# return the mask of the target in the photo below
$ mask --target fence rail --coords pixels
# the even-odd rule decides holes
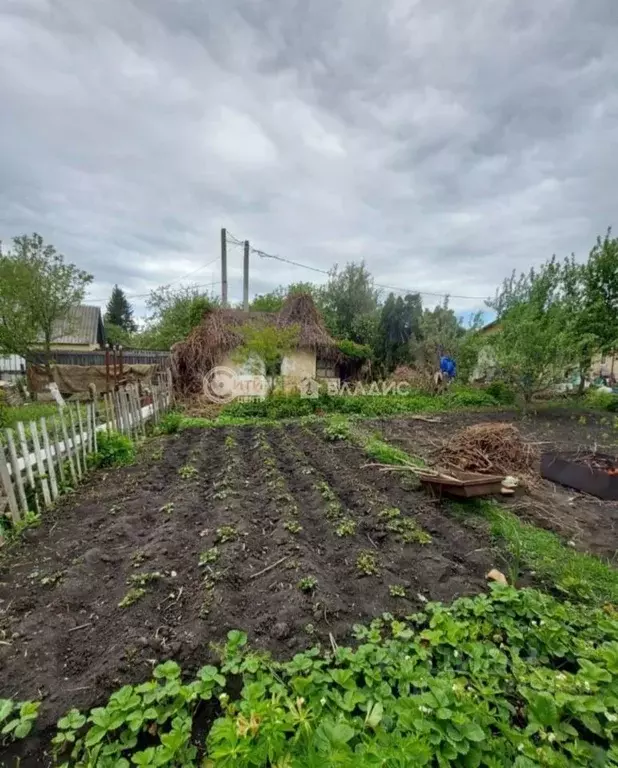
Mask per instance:
[[[66,487],[75,487],[87,473],[89,458],[98,450],[98,433],[114,431],[136,438],[146,435],[146,422],[157,422],[173,403],[171,377],[168,373],[158,375],[158,381],[151,386],[146,402],[139,397],[138,385],[131,385],[105,395],[97,401],[84,404],[67,404],[59,409],[57,418],[41,418],[28,424],[18,422],[15,429],[6,429],[0,440],[0,515],[4,515],[4,506],[8,505],[8,512],[14,523],[19,523],[24,515],[31,511],[39,511],[52,505]]]
[[[32,364],[43,365],[48,361],[53,364],[64,365],[75,365],[86,366],[105,365],[106,359],[106,350],[81,351],[61,350],[52,350],[49,355],[43,352],[32,352],[29,357],[28,362]],[[168,368],[170,364],[170,351],[144,350],[128,350],[122,349],[122,356],[123,365],[146,364],[157,365],[162,369]]]

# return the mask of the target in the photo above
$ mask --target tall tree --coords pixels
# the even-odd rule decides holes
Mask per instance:
[[[453,310],[449,306],[449,300],[446,296],[442,304],[436,306],[433,310],[425,309],[420,320],[420,339],[416,342],[412,338],[411,343],[416,358],[422,365],[435,371],[439,365],[439,359],[442,354],[457,358],[459,347],[465,332]]]
[[[150,349],[168,349],[175,343],[185,339],[193,327],[199,324],[205,312],[218,305],[218,300],[202,292],[195,286],[181,286],[174,288],[163,286],[151,292],[147,305],[151,312],[145,330],[135,336],[133,340],[137,346]]]
[[[573,364],[576,354],[569,316],[569,304],[565,300],[561,267],[554,258],[538,269],[505,281],[495,300],[487,304],[499,312],[500,330],[489,338],[499,376],[521,395],[525,406],[531,401],[535,393],[545,390],[563,379],[566,369]]]
[[[402,298],[390,293],[381,309],[377,343],[379,356],[387,370],[392,370],[397,366],[411,361],[411,354],[412,344],[420,339],[421,332],[422,304],[419,294],[408,294]]]
[[[0,254],[0,350],[26,357],[30,354],[33,346],[41,346],[48,354],[56,334],[62,335],[67,332],[66,322],[71,309],[79,305],[84,298],[86,286],[93,280],[92,276],[71,263],[66,263],[63,255],[57,252],[53,246],[45,243],[40,235],[35,233],[14,238],[12,250]]]
[[[318,303],[330,332],[336,337],[349,339],[359,343],[367,343],[366,335],[369,321],[373,332],[377,324],[379,291],[375,288],[372,275],[366,268],[364,262],[357,264],[351,261],[341,272],[336,268],[330,273],[329,281],[321,293]]]
[[[133,318],[133,310],[123,290],[116,284],[113,289],[107,305],[105,316],[105,324],[115,326],[129,333],[133,333],[138,329]]]

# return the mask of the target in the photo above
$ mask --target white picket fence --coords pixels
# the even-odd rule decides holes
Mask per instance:
[[[141,405],[137,385],[130,385],[105,395],[96,402],[67,404],[59,409],[56,418],[41,418],[26,425],[22,422],[16,423],[16,431],[7,428],[4,432],[5,442],[0,438],[0,514],[3,514],[2,492],[8,501],[8,510],[14,522],[19,522],[29,510],[39,511],[53,504],[66,486],[74,488],[86,474],[89,456],[97,452],[98,444],[97,435],[102,431],[113,431],[136,438],[146,435],[146,425],[149,420],[157,424],[162,415],[173,405],[171,378],[168,373],[160,375],[158,381],[149,388],[149,404]]]

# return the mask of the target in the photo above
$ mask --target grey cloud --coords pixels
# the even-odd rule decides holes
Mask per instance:
[[[104,297],[115,281],[137,296],[215,259],[221,225],[262,249],[322,268],[363,257],[379,282],[414,289],[477,296],[489,295],[511,268],[525,269],[555,253],[584,255],[614,217],[618,163],[618,49],[618,5],[612,0],[526,0],[435,2],[428,0],[315,0],[311,1],[189,0],[4,0],[0,10],[0,177],[0,236],[36,230],[97,277],[90,298]],[[257,294],[284,282],[321,277],[309,271],[253,258],[251,288]],[[231,251],[231,294],[240,298],[240,252]],[[452,302],[464,310],[480,305],[479,300]],[[203,283],[216,264],[194,276]]]

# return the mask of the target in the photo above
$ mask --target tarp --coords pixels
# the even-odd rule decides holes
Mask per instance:
[[[27,369],[27,375],[30,391],[36,393],[48,393],[47,385],[53,381],[57,384],[59,391],[64,395],[70,395],[78,393],[87,393],[90,383],[94,384],[99,394],[107,391],[106,374],[106,365],[81,366],[73,365],[52,365],[50,378],[44,366],[30,365]],[[153,375],[157,368],[154,364],[123,365],[123,375],[117,379],[125,383],[140,382],[147,385],[151,382]],[[113,368],[110,372],[109,388],[114,389]]]

